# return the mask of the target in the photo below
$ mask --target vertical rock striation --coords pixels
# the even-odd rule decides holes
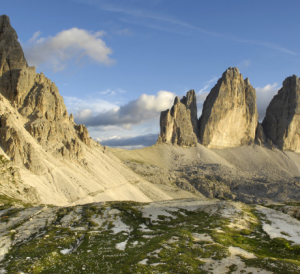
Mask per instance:
[[[279,90],[277,95],[274,96],[267,109],[265,118],[264,119],[262,125],[267,138],[269,138],[279,149],[284,150],[290,150],[300,152],[300,80],[297,76],[293,75],[293,76],[286,78],[283,83],[283,87]]]
[[[196,95],[194,90],[190,90],[180,101],[178,97],[175,98],[172,108],[165,111],[161,112],[160,121],[160,134],[158,139],[158,143],[170,143],[175,144],[181,146],[196,146],[198,141],[197,134],[197,114]]]
[[[204,102],[202,114],[199,121],[199,133],[201,143],[209,148],[221,148],[252,144],[254,142],[256,129],[258,120],[258,115],[256,103],[256,95],[255,90],[249,82],[247,77],[244,81],[242,76],[237,68],[228,68],[223,74],[209,94]]]
[[[8,16],[4,15],[0,17],[0,75],[1,75],[10,70],[15,69],[21,69],[28,66],[22,49],[20,44],[18,41],[18,37],[16,32],[11,26],[10,21]]]
[[[21,114],[24,119],[20,122],[45,150],[56,156],[72,158],[81,156],[83,151],[82,144],[90,145],[90,140],[88,130],[82,125],[75,125],[73,121],[73,116],[69,117],[65,104],[55,84],[41,73],[36,73],[35,67],[29,67],[25,58],[16,33],[11,26],[9,18],[5,15],[0,16],[0,94],[6,98],[15,109]],[[9,113],[5,113],[4,108],[0,115],[0,131],[1,133],[0,144],[4,149],[6,154],[14,161],[23,163],[27,168],[37,173],[44,172],[33,168],[35,162],[35,149],[25,144],[26,142],[19,137],[19,133],[15,124]]]

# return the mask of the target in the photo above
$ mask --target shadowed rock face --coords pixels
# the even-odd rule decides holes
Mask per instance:
[[[180,101],[178,97],[175,98],[174,104],[171,110],[167,110],[162,112],[160,118],[160,135],[158,139],[158,143],[170,143],[182,146],[195,146],[197,143],[197,113],[196,96],[194,90],[190,90]]]
[[[247,77],[244,81],[242,76],[237,68],[228,68],[223,74],[209,94],[204,102],[202,114],[199,121],[199,133],[201,143],[209,148],[221,148],[252,144],[255,138],[255,133],[257,125],[258,117],[256,102],[256,95],[255,90],[249,82]]]
[[[36,73],[35,68],[28,66],[22,49],[19,43],[15,30],[11,27],[9,18],[6,15],[0,16],[0,92],[10,103],[25,119],[17,122],[22,124],[26,129],[38,142],[42,147],[56,156],[71,157],[79,157],[82,153],[82,149],[81,142],[90,145],[90,138],[87,130],[83,125],[78,126],[73,123],[72,117],[70,119],[64,102],[55,84],[41,73]],[[27,145],[25,140],[22,139],[10,114],[5,112],[2,106],[0,113],[0,130],[1,134],[0,143],[6,154],[16,162],[21,162],[31,171],[35,161],[35,149]],[[36,170],[35,173],[42,173]]]
[[[294,75],[285,79],[283,83],[283,87],[279,90],[277,95],[274,96],[267,109],[265,117],[262,124],[267,138],[268,138],[282,150],[290,150],[300,152],[300,79]]]
[[[0,16],[0,75],[10,70],[15,69],[21,69],[28,66],[22,49],[18,41],[18,37],[14,29],[11,27],[9,18],[5,15]]]

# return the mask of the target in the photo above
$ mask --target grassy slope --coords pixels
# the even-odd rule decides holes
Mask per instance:
[[[262,228],[262,222],[267,218],[255,211],[255,207],[237,203],[206,200],[193,206],[193,201],[187,201],[188,206],[178,206],[174,209],[175,203],[171,204],[140,204],[133,202],[113,202],[102,204],[93,204],[68,208],[52,208],[46,209],[54,213],[54,218],[44,227],[32,235],[25,241],[15,244],[10,250],[1,264],[9,273],[16,273],[20,271],[27,273],[86,273],[119,273],[213,273],[214,263],[225,266],[229,273],[233,273],[242,265],[245,270],[262,269],[276,273],[299,273],[300,247],[282,238],[271,239]],[[239,247],[254,254],[257,258],[248,259],[242,256],[230,257],[229,246]],[[12,240],[26,223],[23,222],[19,225],[15,225],[9,234]],[[7,223],[8,219],[16,217],[20,214],[20,210],[5,213],[9,217],[1,221]],[[197,239],[193,236],[198,234],[210,236],[213,240]],[[126,248],[122,251],[116,247],[121,243]],[[153,217],[155,210],[159,213],[158,218]],[[226,265],[227,258],[231,258],[231,263]],[[62,250],[68,250],[69,254],[62,254]],[[36,215],[31,222],[35,222]]]

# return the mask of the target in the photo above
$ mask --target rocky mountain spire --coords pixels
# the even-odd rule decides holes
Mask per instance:
[[[283,87],[279,90],[277,95],[274,96],[269,105],[266,112],[266,115],[263,121],[262,125],[267,138],[269,138],[279,149],[286,150],[292,150],[300,153],[300,84],[300,80],[295,74],[293,76],[286,78],[283,83]]]
[[[190,90],[180,101],[178,97],[175,98],[172,108],[165,111],[161,112],[160,121],[160,134],[158,139],[158,143],[169,143],[176,144],[182,146],[195,146],[197,143],[197,114],[196,95],[194,90]]]
[[[28,66],[22,49],[20,44],[18,41],[18,37],[16,32],[11,26],[10,21],[8,16],[2,15],[0,18],[0,75],[1,75],[10,70],[15,69],[20,69],[24,68]]]
[[[26,129],[44,149],[56,156],[71,157],[79,157],[83,152],[82,143],[90,146],[90,139],[87,129],[83,126],[78,126],[73,123],[72,118],[70,119],[64,102],[55,84],[42,73],[37,74],[34,67],[28,67],[23,51],[19,43],[15,30],[11,27],[9,18],[5,15],[0,16],[0,94],[4,96],[17,111],[23,116],[24,120],[20,121]],[[32,166],[34,148],[27,146],[25,140],[20,137],[18,131],[15,126],[15,122],[11,119],[10,114],[4,111],[0,116],[0,130],[1,134],[0,143],[6,154],[14,160],[23,163],[29,170]]]
[[[202,114],[199,121],[199,133],[201,144],[202,144],[210,148],[215,148],[234,147],[247,144],[251,144],[254,142],[256,129],[258,120],[258,115],[256,103],[256,95],[255,90],[249,82],[247,77],[244,81],[242,76],[237,68],[228,68],[223,74],[209,94],[204,102]]]

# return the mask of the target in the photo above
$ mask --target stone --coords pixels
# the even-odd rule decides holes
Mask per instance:
[[[78,136],[82,142],[89,146],[90,146],[90,139],[89,134],[87,128],[83,125],[75,125],[74,127]]]
[[[108,150],[104,153],[101,145],[91,139],[85,125],[75,125],[73,115],[69,115],[63,100],[55,84],[42,73],[36,73],[35,68],[28,66],[14,30],[10,26],[8,17],[0,16],[0,51],[1,55],[0,92],[0,194],[2,202],[11,201],[17,204],[25,202],[65,205],[107,200],[134,200],[142,202],[148,202],[154,200],[166,200],[172,198],[166,192],[157,188],[126,167]],[[1,163],[2,156],[11,163],[12,169]]]
[[[0,18],[0,76],[10,70],[17,69],[21,69],[27,67],[27,62],[24,56],[24,54],[20,44],[18,41],[18,37],[16,31],[12,27],[10,23],[9,17],[3,14]]]
[[[74,117],[72,113],[71,112],[69,119],[70,122],[73,123],[74,123]]]
[[[284,80],[282,88],[278,92],[273,98],[270,103],[267,109],[265,118],[264,119],[262,125],[267,138],[269,138],[279,149],[284,150],[289,150],[297,152],[300,152],[300,83],[300,79],[296,75],[292,75],[294,76],[289,77]]]
[[[178,97],[175,98],[172,108],[165,111],[161,112],[160,121],[160,134],[158,139],[158,143],[170,143],[175,144],[181,146],[196,146],[198,142],[197,133],[197,113],[196,96],[194,90],[190,90],[180,101]]]
[[[85,126],[75,124],[73,115],[69,116],[63,100],[55,84],[42,73],[36,73],[35,67],[29,67],[25,58],[16,33],[10,24],[9,18],[6,15],[0,16],[0,92],[10,103],[24,118],[22,122],[25,128],[30,135],[35,138],[42,147],[56,157],[77,158],[82,156],[84,151],[82,144],[90,146],[90,139],[89,134]],[[1,133],[0,144],[4,149],[5,153],[16,163],[21,163],[28,169],[36,174],[44,174],[46,170],[39,158],[43,156],[37,154],[35,149],[32,145],[28,144],[18,129],[11,117],[3,110],[0,114],[0,129]]]
[[[19,70],[28,67],[26,59],[25,59],[23,51],[19,42],[18,43],[18,38],[17,34],[11,25],[8,16],[4,15],[0,17],[0,86],[1,92],[4,96],[10,100],[14,95],[13,93],[10,93],[11,79],[16,75],[11,75],[11,71]]]
[[[258,115],[256,103],[256,95],[255,90],[250,83],[247,77],[244,81],[242,76],[237,68],[228,68],[210,92],[205,101],[203,107],[202,114],[199,120],[199,134],[201,144],[210,148],[219,148],[234,147],[253,144],[255,139],[255,135],[258,119]]]
[[[255,140],[258,145],[263,146],[266,140],[266,138],[261,123],[257,123],[257,126],[255,136]]]

